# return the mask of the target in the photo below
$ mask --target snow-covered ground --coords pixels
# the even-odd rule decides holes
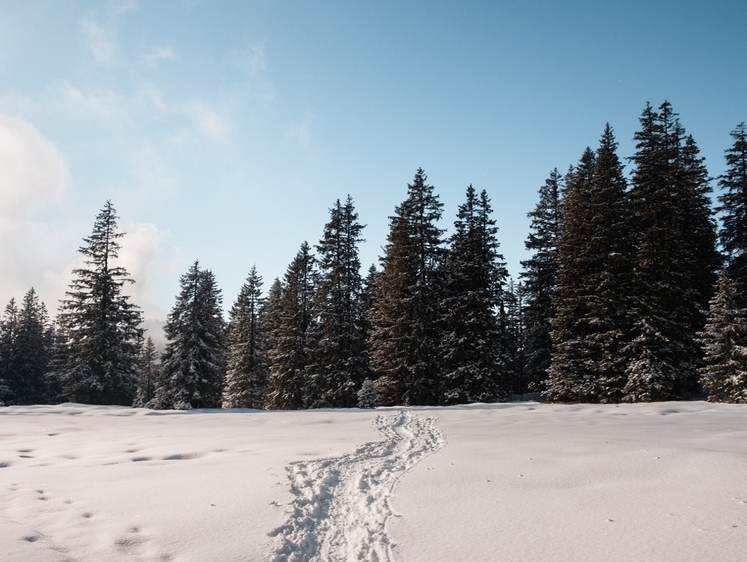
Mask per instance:
[[[747,561],[747,406],[692,402],[610,406],[517,404],[475,405],[460,407],[282,412],[228,411],[160,412],[136,409],[73,405],[0,408],[0,561],[108,561],[131,560],[175,561],[366,560],[414,562],[463,561]]]

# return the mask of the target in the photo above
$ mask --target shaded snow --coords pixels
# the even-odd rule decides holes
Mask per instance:
[[[153,412],[148,410],[73,405],[0,408],[0,552],[4,561],[132,560],[221,561],[318,560],[394,560],[416,562],[501,560],[562,561],[634,560],[743,561],[747,535],[747,406],[695,402],[611,406],[511,404],[434,408],[284,412],[226,411]]]

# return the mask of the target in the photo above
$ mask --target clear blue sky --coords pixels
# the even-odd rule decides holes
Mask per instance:
[[[416,168],[423,167],[445,206],[442,228],[450,228],[467,184],[487,190],[493,201],[501,245],[512,275],[518,275],[529,225],[526,215],[536,204],[538,190],[553,167],[565,171],[589,144],[595,148],[606,121],[614,127],[623,158],[634,153],[632,138],[645,104],[669,100],[700,147],[712,176],[721,173],[730,130],[747,116],[747,1],[487,1],[181,1],[3,1],[0,6],[0,299],[3,304],[34,286],[53,312],[70,280],[82,237],[89,235],[95,216],[107,199],[113,200],[125,231],[123,260],[137,282],[133,295],[149,317],[163,319],[173,304],[179,277],[195,259],[214,271],[229,307],[253,263],[268,284],[282,274],[303,240],[316,244],[334,200],[352,195],[365,228],[361,256],[365,267],[378,260],[394,207],[403,200]]]

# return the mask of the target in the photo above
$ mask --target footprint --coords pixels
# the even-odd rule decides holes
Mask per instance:
[[[134,457],[130,460],[132,460],[132,462],[142,462],[151,460],[151,458],[149,457]]]
[[[174,454],[176,455],[172,455],[164,457],[163,456],[163,460],[188,460],[193,459],[200,458],[201,455],[197,454]]]
[[[84,518],[89,519],[92,517],[93,517],[93,513],[89,512],[86,512],[82,514],[83,519]]]
[[[12,463],[8,462],[0,462],[0,468],[5,468],[10,467]]]

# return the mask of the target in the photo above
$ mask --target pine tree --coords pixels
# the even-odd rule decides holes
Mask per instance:
[[[549,371],[546,398],[551,401],[618,402],[622,399],[626,366],[623,352],[629,331],[627,318],[629,285],[632,272],[632,241],[627,230],[629,212],[622,166],[616,154],[616,145],[611,127],[607,124],[597,153],[587,148],[568,181],[562,206],[562,222],[558,246],[559,275],[555,300],[556,310],[551,336],[555,350]]]
[[[648,104],[640,118],[641,130],[635,134],[637,152],[631,159],[635,164],[630,195],[632,204],[630,227],[636,238],[632,314],[635,319],[631,341],[625,355],[630,358],[624,392],[627,401],[651,401],[675,399],[695,393],[702,353],[695,337],[704,319],[702,313],[707,307],[719,260],[715,247],[715,230],[708,201],[708,177],[693,140],[685,137],[685,132],[668,102],[664,102],[657,113]]]
[[[440,389],[438,357],[434,353],[439,341],[438,324],[439,282],[438,275],[444,253],[441,230],[436,225],[442,215],[442,206],[422,169],[418,169],[412,184],[408,184],[408,198],[395,209],[395,215],[390,218],[390,229],[384,255],[381,259],[382,269],[375,283],[368,318],[371,326],[369,336],[370,364],[373,372],[378,376],[377,386],[382,404],[426,405],[439,403]]]
[[[134,407],[146,407],[155,397],[155,393],[159,379],[158,354],[153,339],[149,336],[145,341],[141,349],[138,366],[135,398],[133,404]]]
[[[509,380],[508,343],[503,335],[498,314],[508,273],[502,255],[498,253],[497,228],[494,220],[490,218],[491,209],[489,199],[484,189],[479,195],[471,185],[467,189],[465,203],[459,206],[455,229],[444,265],[443,281],[444,285],[440,306],[440,333],[439,352],[443,385],[443,402],[450,404],[478,402],[489,402],[507,399]]]
[[[503,294],[502,313],[504,318],[502,322],[508,368],[507,372],[510,373],[509,391],[514,394],[522,395],[530,391],[529,382],[526,373],[526,360],[524,346],[526,325],[524,316],[526,292],[522,282],[516,283],[510,278]]]
[[[196,260],[188,271],[180,279],[181,290],[169,315],[164,329],[167,341],[161,364],[160,384],[153,405],[160,408],[188,409],[195,408],[219,408],[222,389],[223,358],[222,351],[224,324],[221,308],[222,297],[211,270],[201,270]]]
[[[74,278],[66,294],[68,298],[62,301],[58,321],[67,340],[66,362],[57,373],[67,398],[76,402],[99,404],[131,405],[134,397],[138,356],[143,333],[140,327],[141,313],[137,306],[129,302],[129,297],[121,293],[124,283],[133,281],[124,267],[113,265],[121,248],[118,240],[125,234],[117,232],[116,211],[108,200],[96,219],[91,236],[83,239],[86,245],[80,248],[86,267],[73,270]]]
[[[747,129],[742,121],[731,133],[734,143],[726,152],[725,156],[727,169],[719,178],[719,185],[723,192],[717,199],[722,204],[718,209],[722,214],[722,227],[719,233],[721,243],[727,254],[727,270],[741,295],[747,295]]]
[[[41,404],[49,401],[49,388],[47,376],[52,355],[53,333],[45,305],[40,301],[33,287],[25,295],[20,309],[16,308],[14,299],[6,310],[6,317],[2,331],[3,347],[5,351],[2,355],[6,381],[14,404]]]
[[[18,322],[18,308],[15,299],[11,298],[5,309],[2,317],[0,320],[0,405],[9,405],[15,403],[15,395],[11,380],[13,376],[12,369],[12,364],[14,353]]]
[[[378,398],[375,383],[367,377],[363,382],[361,387],[357,394],[358,401],[357,406],[362,409],[368,409],[375,408],[378,403]]]
[[[528,390],[539,391],[544,388],[552,353],[551,320],[555,315],[555,296],[557,288],[558,269],[557,246],[559,232],[560,210],[560,200],[562,177],[555,168],[539,191],[539,202],[533,211],[527,215],[531,220],[531,231],[525,243],[526,249],[533,252],[533,256],[528,260],[521,262],[524,271],[519,275],[522,279],[526,296],[524,315],[525,328],[524,335],[525,374]]]
[[[264,300],[261,295],[262,279],[253,266],[229,314],[230,318],[226,332],[226,371],[222,402],[223,408],[248,408],[261,409],[265,407],[268,391],[269,373],[263,317]]]
[[[268,334],[270,365],[270,384],[269,407],[273,409],[298,409],[310,406],[310,393],[309,368],[311,361],[310,338],[314,328],[313,304],[317,278],[315,259],[308,244],[304,242],[295,258],[288,268],[282,283],[276,282],[270,292],[267,305]]]
[[[338,199],[330,212],[330,221],[325,225],[323,237],[317,247],[319,274],[313,312],[318,320],[313,333],[312,406],[327,407],[354,407],[357,401],[357,392],[367,374],[367,362],[362,320],[362,298],[363,283],[360,273],[360,261],[358,255],[358,245],[362,240],[360,236],[363,226],[359,222],[352,200],[349,196],[343,205]]]
[[[716,285],[714,295],[711,300],[706,324],[703,332],[699,332],[699,341],[703,347],[706,365],[700,368],[701,382],[708,394],[708,401],[715,402],[747,403],[747,309],[738,307],[740,299],[733,283],[727,273],[723,273]]]

